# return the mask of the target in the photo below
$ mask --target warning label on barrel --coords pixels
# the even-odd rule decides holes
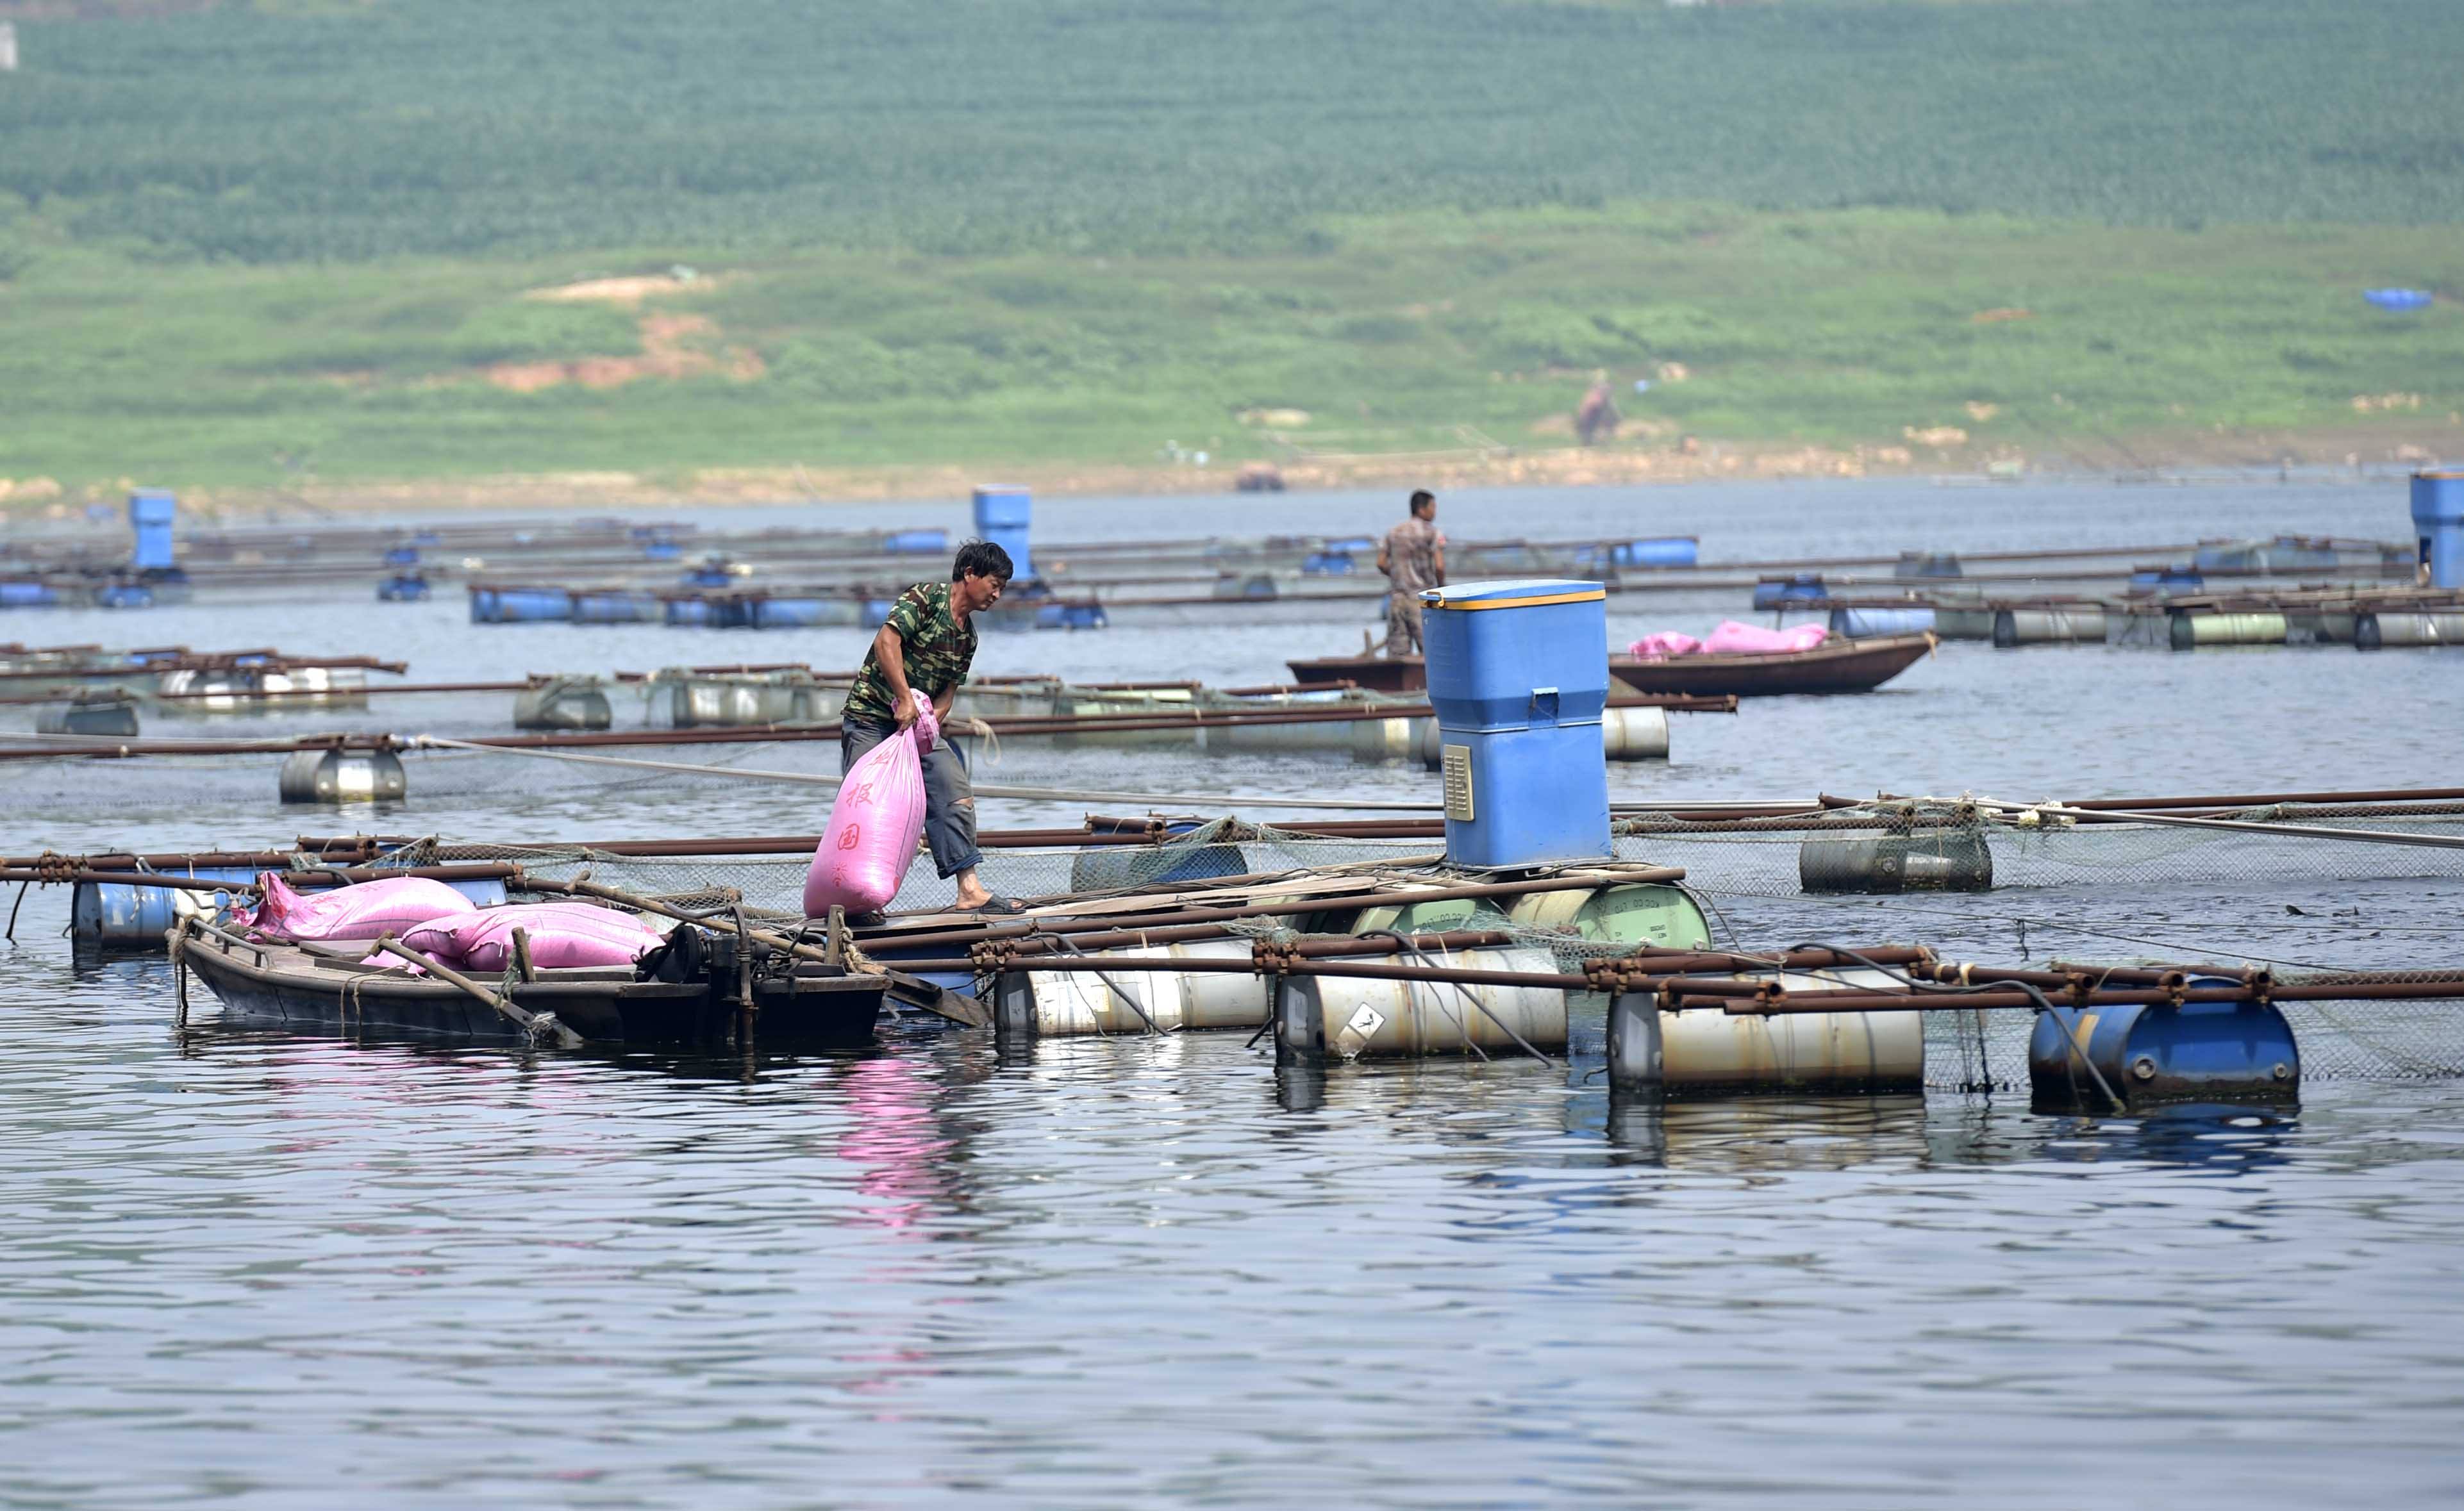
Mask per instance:
[[[1470,746],[1448,744],[1441,747],[1442,782],[1445,817],[1451,821],[1470,822],[1475,817]]]

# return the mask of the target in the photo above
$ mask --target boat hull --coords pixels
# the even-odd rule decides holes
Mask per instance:
[[[510,1021],[459,988],[397,972],[356,969],[280,946],[254,949],[193,935],[182,941],[179,958],[219,999],[223,1021],[312,1033],[447,1039],[464,1042],[518,1044],[525,1035]],[[739,1014],[705,983],[641,982],[595,973],[543,973],[540,980],[513,986],[512,1001],[530,1012],[550,1012],[587,1040],[604,1043],[709,1043],[734,1040]],[[847,1045],[870,1042],[890,988],[882,977],[867,975],[803,974],[756,982],[752,1038],[760,1044]]]
[[[1922,634],[1829,643],[1804,652],[1762,655],[1702,654],[1651,661],[1626,656],[1610,657],[1611,675],[1630,690],[1648,694],[1732,694],[1740,697],[1797,694],[1835,694],[1873,691],[1931,651],[1937,640],[1932,634]]]

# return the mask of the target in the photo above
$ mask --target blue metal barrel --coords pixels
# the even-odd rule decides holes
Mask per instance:
[[[665,623],[671,626],[696,626],[709,624],[712,607],[707,601],[695,598],[669,598],[665,603]]]
[[[109,950],[160,949],[179,913],[172,887],[107,883],[77,883],[73,888],[71,917],[72,942]],[[200,890],[218,889],[221,901],[228,901],[228,890],[254,882],[261,867],[200,867],[178,873],[185,880],[194,877]],[[504,884],[497,880],[448,882],[476,907],[499,906],[507,900]],[[313,878],[298,883],[304,890],[319,890]]]
[[[1698,564],[1699,541],[1693,537],[1652,537],[1617,543],[1610,552],[1610,558],[1616,565],[1629,567],[1691,567]]]
[[[486,624],[565,622],[573,619],[573,595],[567,589],[531,586],[471,589],[471,622]]]
[[[398,574],[380,582],[377,592],[378,600],[388,602],[419,602],[428,600],[430,595],[430,584],[424,577],[414,574]]]
[[[894,604],[894,601],[888,599],[865,600],[861,606],[860,627],[878,628],[885,624]]]
[[[893,555],[937,555],[950,549],[947,530],[935,528],[891,532],[882,540],[882,553]],[[1019,558],[1021,553],[1013,553],[1014,561]]]
[[[1601,858],[1612,853],[1601,719],[1608,692],[1604,590],[1594,582],[1538,580],[1460,583],[1423,593],[1428,692],[1439,725],[1448,858],[1461,866],[1507,867]]]
[[[1823,600],[1829,596],[1819,574],[1799,574],[1787,578],[1771,578],[1760,580],[1753,591],[1750,606],[1757,610],[1776,610],[1793,604]]]
[[[0,608],[20,607],[50,607],[58,605],[59,594],[50,584],[36,580],[0,580]]]
[[[973,493],[974,524],[979,537],[1001,546],[1012,559],[1015,577],[1023,579],[1034,576],[1029,550],[1032,510],[1030,492],[1024,488],[1010,486],[978,486]]]
[[[1851,639],[1909,634],[1933,631],[1935,627],[1935,611],[1931,606],[1899,608],[1834,608],[1830,611],[1828,626],[1832,634]]]
[[[420,550],[414,545],[399,545],[386,549],[383,556],[384,564],[391,566],[413,566],[420,561]]]
[[[655,561],[667,561],[679,559],[682,547],[673,539],[654,538],[644,543],[642,553],[645,559]]]
[[[788,628],[857,624],[861,606],[854,600],[816,595],[763,598],[750,601],[749,626],[758,629]]]
[[[2419,564],[2428,567],[2431,585],[2445,588],[2464,587],[2464,471],[2417,472],[2410,482],[2410,511],[2415,528]]]
[[[2038,1014],[2029,1051],[2033,1104],[2036,1110],[2103,1115],[2168,1104],[2285,1105],[2299,1100],[2299,1058],[2294,1033],[2277,1008],[2255,1000],[2077,1009],[2064,1005]],[[2189,985],[2233,987],[2240,983],[2219,978],[2193,978]]]
[[[109,582],[96,588],[92,594],[95,606],[112,609],[125,609],[152,607],[156,601],[155,592],[147,584],[133,582]]]
[[[1304,557],[1301,569],[1304,575],[1322,576],[1352,575],[1356,570],[1353,558],[1349,553],[1325,550]]]
[[[570,620],[578,624],[613,624],[648,622],[658,616],[659,608],[657,598],[648,592],[624,589],[578,591],[571,596]]]

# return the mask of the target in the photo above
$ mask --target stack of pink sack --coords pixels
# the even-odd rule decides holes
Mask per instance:
[[[1829,635],[1825,625],[1806,624],[1784,630],[1769,630],[1731,620],[1722,623],[1707,638],[1699,641],[1678,632],[1658,632],[1631,644],[1628,653],[1639,659],[1660,660],[1694,654],[1788,654],[1811,650],[1822,645]]]
[[[410,928],[400,936],[402,944],[450,967],[493,973],[503,971],[512,960],[514,930],[525,931],[533,966],[543,969],[629,966],[665,940],[665,932],[647,918],[584,903],[563,902],[467,909]],[[397,956],[375,955],[369,964],[403,965]]]
[[[280,873],[267,871],[257,876],[262,899],[255,905],[233,908],[236,922],[270,939],[298,942],[374,938],[389,932],[397,934],[429,921],[470,909],[470,899],[443,882],[418,877],[389,878],[344,887],[311,896],[300,893],[283,881]]]

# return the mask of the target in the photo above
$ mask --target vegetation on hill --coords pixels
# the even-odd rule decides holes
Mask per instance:
[[[1801,443],[1980,454],[2135,459],[2150,436],[2381,424],[2442,427],[2464,404],[2464,96],[2448,77],[2464,28],[2453,0],[2015,0],[1994,5],[1842,0],[1682,10],[1636,0],[1422,0],[1390,8],[1289,0],[1176,6],[1134,0],[653,4],[646,0],[259,0],[142,18],[21,21],[25,65],[0,91],[0,476],[214,483],[612,468],[679,476],[712,465],[1151,460],[1168,441],[1219,457],[1569,442],[1564,418],[1595,372],[1610,375],[1631,422],[1620,444]],[[2438,290],[2438,305],[2409,317],[2370,310],[2360,291],[2389,282]]]

